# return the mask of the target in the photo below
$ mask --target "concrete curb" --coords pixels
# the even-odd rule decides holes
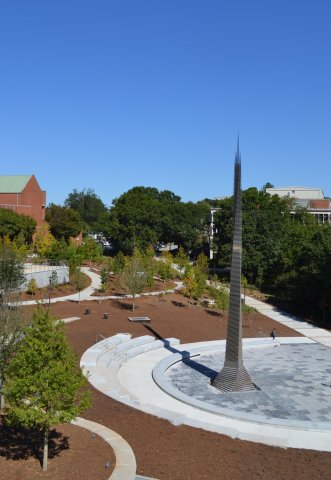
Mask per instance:
[[[136,480],[136,461],[135,456],[130,446],[119,434],[100,424],[80,417],[78,417],[73,421],[71,422],[72,424],[88,430],[98,435],[110,445],[114,452],[116,459],[116,464],[114,469],[108,480]]]

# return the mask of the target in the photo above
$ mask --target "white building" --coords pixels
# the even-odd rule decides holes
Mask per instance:
[[[325,198],[324,195],[323,190],[319,188],[311,188],[303,187],[289,186],[287,187],[283,187],[267,188],[265,191],[271,195],[277,195],[280,197],[290,198],[294,200],[294,206],[306,208],[309,213],[315,216],[318,223],[324,223],[328,222],[331,223],[331,215],[330,200]],[[295,214],[295,210],[291,213]]]
[[[318,188],[297,187],[293,186],[287,187],[278,187],[266,188],[266,192],[272,195],[277,195],[280,197],[285,197],[298,199],[309,200],[317,200],[324,199],[324,194],[322,189]]]

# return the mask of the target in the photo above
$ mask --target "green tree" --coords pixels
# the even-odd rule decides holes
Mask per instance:
[[[91,265],[92,261],[99,262],[100,262],[102,255],[102,248],[96,241],[89,237],[84,238],[84,244],[78,247],[83,259],[88,260],[91,267]]]
[[[216,307],[221,310],[224,311],[228,310],[229,296],[228,290],[227,289],[224,285],[220,284],[216,285],[218,286],[209,286],[208,289],[208,293],[209,295],[215,302]]]
[[[43,447],[43,470],[47,470],[49,430],[51,426],[69,422],[90,405],[90,393],[81,389],[86,386],[87,381],[80,368],[77,367],[77,359],[68,342],[63,322],[57,323],[49,317],[49,312],[39,308],[34,313],[31,324],[28,328],[16,354],[8,366],[6,384],[4,388],[9,404],[5,411],[5,416],[10,424],[41,430],[44,438]]]
[[[207,276],[208,272],[208,264],[209,262],[207,256],[203,254],[205,253],[200,253],[197,258],[196,263],[196,265],[200,271],[202,273]]]
[[[36,278],[31,278],[28,283],[27,286],[26,290],[28,294],[35,295],[36,293],[37,287],[37,283],[35,279]]]
[[[176,244],[183,247],[186,251],[192,251],[192,250],[202,246],[207,242],[207,228],[210,211],[210,208],[208,204],[204,202],[192,203],[194,202],[181,202],[171,207],[171,216],[170,214],[171,223],[167,236],[170,239],[166,241],[172,241]]]
[[[102,267],[100,271],[101,285],[101,289],[99,290],[104,293],[107,289],[108,282],[109,280],[109,273],[107,269],[108,268]]]
[[[73,268],[70,275],[70,283],[75,286],[75,287],[78,291],[79,295],[79,302],[80,300],[80,294],[81,290],[85,287],[86,282],[86,278],[80,267],[79,266],[74,268]]]
[[[0,408],[4,407],[4,397],[2,393],[2,386],[4,385],[6,377],[6,370],[9,361],[22,337],[22,333],[25,322],[25,318],[22,312],[19,291],[23,284],[25,278],[24,273],[24,267],[20,257],[9,242],[0,243],[0,383],[1,387],[0,394]]]
[[[164,251],[166,252],[162,252],[162,254],[156,266],[157,268],[157,272],[162,280],[164,281],[168,281],[176,276],[176,272],[173,268],[173,258],[170,252]]]
[[[328,328],[331,324],[330,320],[331,310],[331,226],[327,224],[322,225],[302,223],[298,221],[292,221],[284,241],[284,254],[281,266],[276,275],[274,289],[278,298],[311,316]]]
[[[20,288],[24,280],[24,266],[21,258],[10,243],[2,242],[4,243],[0,243],[0,294],[4,299],[4,296],[16,291]]]
[[[142,256],[144,266],[144,270],[146,275],[146,285],[150,288],[152,288],[154,283],[154,276],[157,271],[157,264],[156,266],[157,260],[153,257],[155,257],[155,252],[153,247],[152,246],[148,246]]]
[[[46,252],[47,257],[49,260],[58,261],[68,260],[70,259],[71,249],[71,245],[68,245],[68,244],[63,236],[60,240],[55,240],[51,243],[50,244],[48,249]]]
[[[121,287],[121,284],[122,276],[125,266],[125,258],[124,254],[120,251],[113,257],[112,266],[112,271],[114,275],[114,285],[116,289],[116,293],[118,296],[118,292]]]
[[[55,238],[59,240],[63,237],[67,242],[70,237],[75,237],[81,232],[82,228],[82,221],[78,212],[68,207],[64,207],[51,203],[46,210],[46,220],[49,224],[51,233],[53,234]]]
[[[0,238],[7,236],[12,240],[16,239],[19,235],[23,236],[25,242],[31,243],[32,239],[32,236],[35,231],[36,223],[37,222],[30,217],[25,215],[18,214],[12,210],[0,208]]]
[[[175,258],[174,259],[174,263],[179,267],[180,271],[180,276],[182,277],[187,267],[189,266],[190,262],[188,257],[183,247],[181,245],[178,250],[178,252]]]
[[[109,212],[106,206],[96,194],[93,189],[84,189],[81,191],[74,189],[68,196],[64,203],[66,207],[69,207],[79,213],[80,217],[86,225],[88,230],[95,233],[106,232],[108,228],[109,218]]]
[[[49,282],[52,287],[57,287],[58,285],[58,275],[56,270],[53,270],[52,273],[49,278]]]
[[[49,225],[45,223],[41,227],[36,233],[33,246],[33,250],[38,256],[47,258],[52,245],[56,241],[54,237],[50,232]]]
[[[185,249],[190,249],[202,242],[202,237],[206,227],[209,208],[207,204],[203,203],[195,204],[191,202],[185,203],[181,202],[180,197],[169,191],[159,191],[155,188],[134,187],[113,201],[110,213],[109,235],[115,250],[120,250],[127,254],[131,254],[136,246],[143,252],[150,245],[156,245],[159,241],[167,243],[174,242],[179,245],[183,245]]]
[[[146,285],[146,274],[144,268],[144,264],[141,255],[137,249],[135,249],[134,254],[128,260],[126,265],[124,269],[123,276],[125,285],[130,295],[132,295],[132,311],[136,310],[135,309],[135,299],[136,295],[141,293],[144,289]]]
[[[244,275],[255,283],[257,279],[268,285],[279,267],[282,256],[282,246],[290,215],[288,200],[280,198],[276,195],[272,196],[263,191],[259,191],[255,188],[250,188],[242,192],[243,220],[243,255],[242,266]],[[223,267],[230,265],[232,236],[232,198],[227,198],[218,202],[219,211],[215,214],[215,225],[217,232],[215,239],[215,249],[217,253],[216,257],[219,265]]]
[[[197,265],[193,267],[189,267],[186,271],[184,282],[186,295],[189,297],[189,305],[192,299],[199,300],[205,292],[207,276]]]

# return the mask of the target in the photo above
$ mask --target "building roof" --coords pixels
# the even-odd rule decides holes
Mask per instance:
[[[24,189],[27,184],[32,177],[32,175],[0,175],[0,193],[21,193]]]
[[[321,188],[317,187],[311,187],[293,186],[284,186],[280,187],[269,187],[265,189],[268,190],[301,190],[305,191],[316,190],[322,190]]]

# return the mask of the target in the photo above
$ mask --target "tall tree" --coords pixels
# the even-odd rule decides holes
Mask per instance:
[[[67,242],[71,236],[73,237],[79,234],[82,229],[82,221],[78,212],[68,207],[63,207],[52,203],[47,207],[46,214],[46,221],[49,223],[51,232],[55,238],[60,239],[63,237]]]
[[[106,206],[100,198],[96,194],[94,190],[89,188],[81,191],[74,189],[68,196],[64,203],[65,206],[71,208],[79,213],[80,217],[87,226],[89,231],[96,233],[107,231],[109,212]]]
[[[181,202],[179,197],[169,191],[159,191],[155,188],[135,187],[114,200],[110,213],[109,235],[112,239],[112,243],[116,250],[120,250],[127,254],[131,254],[136,247],[143,251],[150,245],[154,245],[160,241],[167,243],[172,242],[183,246],[188,250],[201,243],[203,234],[206,228],[209,206],[204,203],[195,204],[191,202],[185,203]]]
[[[24,267],[21,259],[11,244],[3,243],[0,246],[0,386],[4,385],[6,376],[6,370],[9,361],[22,337],[22,333],[25,322],[25,318],[22,312],[20,298],[18,290],[22,286],[24,279]],[[1,388],[0,395],[0,409],[4,404],[4,399]]]
[[[271,196],[263,191],[259,191],[255,188],[250,188],[242,192],[243,222],[243,251],[242,266],[244,274],[252,283],[261,278],[264,284],[270,283],[270,278],[278,267],[282,252],[282,239],[287,227],[287,221],[290,217],[287,200],[275,196]],[[215,245],[217,252],[216,258],[221,267],[228,266],[230,262],[232,231],[232,197],[219,201],[218,205],[220,209],[215,216],[215,224],[217,232],[215,240]]]
[[[8,367],[6,384],[4,389],[10,405],[5,410],[6,419],[12,424],[41,430],[44,436],[43,449],[43,470],[47,470],[49,430],[52,425],[69,422],[90,405],[89,391],[82,391],[82,387],[86,386],[87,381],[81,370],[77,366],[77,359],[68,343],[63,322],[57,323],[49,317],[49,312],[39,308],[34,313],[31,325],[27,329],[24,337],[15,356]]]
[[[0,237],[2,238],[6,236],[12,240],[16,238],[20,235],[23,235],[25,241],[30,243],[32,240],[32,236],[35,230],[36,225],[36,221],[30,217],[25,215],[22,215],[8,209],[0,208]]]

